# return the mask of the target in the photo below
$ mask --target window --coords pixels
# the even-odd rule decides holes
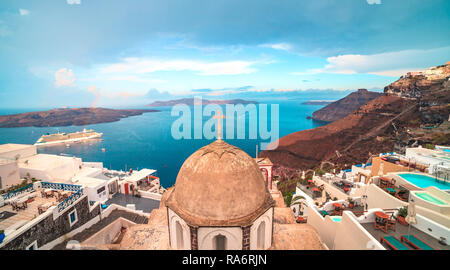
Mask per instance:
[[[78,221],[78,219],[76,209],[75,209],[69,213],[69,220],[70,226],[71,226]]]
[[[226,250],[226,237],[224,235],[220,235],[220,234],[216,236],[215,235],[214,241],[215,249],[218,250]]]
[[[257,249],[264,249],[265,235],[265,221],[261,222],[259,226],[258,225],[257,234]]]
[[[177,222],[176,220],[176,235],[177,245],[177,249],[181,250],[185,249],[184,248],[183,230],[181,225],[178,220]]]
[[[37,240],[35,241],[28,246],[27,246],[26,250],[37,250],[38,248],[37,244]]]
[[[97,193],[99,194],[104,191],[105,191],[105,186],[102,187],[97,190]]]

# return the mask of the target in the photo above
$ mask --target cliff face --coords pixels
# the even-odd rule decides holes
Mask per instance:
[[[264,151],[259,155],[263,157],[269,157],[276,166],[290,169],[312,169],[327,161],[337,168],[343,168],[356,163],[367,162],[371,155],[394,150],[399,151],[406,146],[428,143],[450,144],[449,112],[450,94],[450,64],[441,67],[439,78],[435,77],[431,78],[423,75],[403,77],[385,88],[384,94],[368,102],[345,117],[322,127],[293,133],[279,139],[279,146],[276,150]],[[433,129],[423,129],[432,125]]]
[[[365,89],[360,89],[356,92],[354,92],[343,98],[328,105],[313,113],[313,119],[316,120],[328,122],[333,122],[342,118],[343,118],[363,105],[372,100],[382,95],[382,93],[372,92]]]
[[[31,112],[23,113],[21,114],[7,115],[0,116],[0,128],[11,127],[22,127],[33,126],[37,127],[58,126],[67,126],[74,125],[78,126],[99,123],[111,122],[118,121],[122,118],[138,115],[148,112],[157,112],[157,110],[120,110],[101,108],[70,108],[68,109],[55,109],[47,111]]]

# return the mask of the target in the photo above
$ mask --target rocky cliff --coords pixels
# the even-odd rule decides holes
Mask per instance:
[[[64,109],[55,109],[46,111],[30,112],[18,114],[0,116],[0,128],[11,127],[22,127],[33,126],[37,127],[58,126],[68,126],[73,125],[78,126],[92,124],[118,121],[122,118],[138,115],[148,112],[157,112],[157,110],[137,110],[133,109],[129,110],[121,110],[101,108],[66,108]]]
[[[345,117],[322,127],[293,133],[279,139],[279,146],[276,150],[264,151],[259,155],[263,157],[269,157],[276,166],[288,169],[312,169],[327,163],[336,168],[344,168],[356,163],[366,162],[374,154],[395,150],[400,152],[407,146],[426,144],[450,144],[450,126],[448,121],[450,108],[450,62],[446,65],[433,68],[418,74],[403,76],[398,80],[385,88],[384,94],[368,102]],[[422,74],[430,74],[429,70],[433,70],[433,74],[429,77]]]
[[[314,112],[312,118],[316,120],[328,122],[332,122],[340,119],[346,116],[368,102],[382,95],[382,93],[375,92],[369,91],[366,89],[359,89],[358,91],[354,92],[339,100],[331,103],[321,109]]]

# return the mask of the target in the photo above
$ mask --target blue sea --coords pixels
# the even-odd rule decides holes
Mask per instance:
[[[103,134],[102,140],[71,144],[68,148],[64,145],[52,146],[38,148],[39,153],[71,155],[79,157],[88,162],[103,162],[104,167],[117,170],[133,169],[137,170],[144,168],[156,169],[162,185],[167,188],[174,184],[179,170],[185,159],[198,149],[212,142],[212,140],[202,139],[174,139],[171,134],[171,125],[179,116],[171,116],[171,107],[163,107],[159,108],[152,108],[160,111],[122,119],[116,122],[79,126],[57,127],[38,127],[0,128],[0,144],[9,143],[34,144],[41,135],[48,133],[81,131],[83,128],[92,129]],[[269,102],[268,104],[279,104],[279,137],[298,131],[314,128],[325,124],[305,118],[311,116],[313,112],[323,107],[322,105],[302,105],[303,100]],[[256,146],[262,140],[258,139],[248,139],[249,126],[247,117],[246,130],[246,139],[227,140],[227,142],[241,148],[251,156],[255,156]],[[50,109],[0,109],[1,115]],[[204,124],[208,118],[203,116]],[[268,113],[270,117],[270,108]]]

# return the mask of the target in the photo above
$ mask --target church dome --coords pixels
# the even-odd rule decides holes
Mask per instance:
[[[167,201],[167,206],[189,224],[195,226],[247,226],[275,204],[266,186],[264,178],[253,158],[240,149],[221,140],[217,140],[212,143],[201,148],[190,156],[183,164],[178,174],[174,189]]]

